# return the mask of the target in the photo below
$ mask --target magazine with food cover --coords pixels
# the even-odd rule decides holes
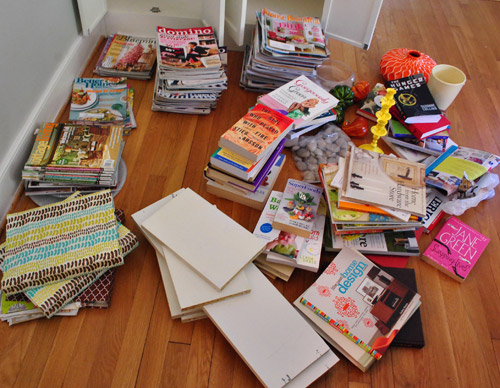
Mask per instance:
[[[74,83],[71,98],[70,115],[68,120],[80,124],[129,124],[131,118],[127,116],[128,97],[126,79],[124,78],[109,79],[101,78],[77,78]]]
[[[325,41],[325,37],[323,33],[320,20],[311,16],[299,17],[288,15],[282,15],[267,9],[263,9],[260,14],[261,18],[261,24],[264,29],[263,34],[266,38],[262,40],[266,48],[270,51],[282,54],[296,55],[300,54],[304,55],[324,57],[328,56]]]
[[[348,151],[350,155],[346,159],[345,173],[343,183],[342,196],[355,202],[372,204],[405,211],[421,217],[425,217],[426,195],[424,179],[425,173],[425,165],[394,157],[380,154],[351,146]]]
[[[101,62],[98,65],[100,70],[104,70],[107,73],[111,72],[127,74],[127,76],[132,76],[136,73],[144,73],[149,74],[153,69],[156,59],[156,38],[145,38],[128,35],[119,34],[115,34],[106,50]]]
[[[161,67],[174,70],[194,70],[219,69],[222,65],[220,58],[219,51],[213,28],[209,26],[192,28],[178,29],[157,26],[158,49],[158,62]]]

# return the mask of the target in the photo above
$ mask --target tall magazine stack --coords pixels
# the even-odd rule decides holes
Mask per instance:
[[[158,63],[152,110],[159,111],[198,114],[207,114],[215,108],[222,91],[227,89],[227,78],[222,63],[216,38],[212,27],[207,27],[180,29],[167,28],[158,26],[157,31],[158,52],[157,50]]]
[[[295,78],[302,75],[312,78],[316,77],[316,68],[320,65],[329,57],[329,53],[319,19],[311,17],[297,17],[290,15],[281,15],[267,9],[262,9],[257,15],[257,21],[251,45],[246,49],[240,84],[246,90],[262,92],[267,92],[275,89]]]
[[[156,54],[156,45],[157,43],[155,38],[146,38],[138,37],[122,34],[115,34],[108,37],[107,41],[94,70],[96,74],[107,77],[126,77],[146,80],[151,78],[154,72],[157,55]]]

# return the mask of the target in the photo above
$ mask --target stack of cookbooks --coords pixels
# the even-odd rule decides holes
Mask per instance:
[[[293,123],[292,119],[262,104],[257,104],[219,138],[219,148],[211,155],[209,163],[204,172],[207,180],[207,191],[218,196],[258,209],[262,209],[271,191],[285,161],[285,157],[282,153],[285,141],[284,137],[291,129]]]
[[[139,244],[135,235],[117,221],[112,196],[109,189],[87,195],[74,194],[65,200],[41,207],[6,215],[6,240],[0,247],[0,268],[3,273],[1,286],[2,292],[1,319],[9,322],[10,325],[42,317],[50,318],[55,315],[76,315],[80,307],[107,307],[110,302],[115,267],[124,264],[124,257]]]
[[[269,264],[275,263],[317,272],[319,267],[326,213],[326,207],[321,198],[321,188],[305,183],[290,179],[284,193],[273,190],[254,230],[254,235],[267,243],[265,248],[266,260]],[[312,227],[308,237],[280,229],[287,229],[280,226],[273,227],[277,214],[284,215],[290,219],[290,223],[298,223],[302,222]],[[315,213],[312,207],[316,208]]]
[[[222,91],[227,89],[227,79],[222,63],[216,38],[212,27],[206,27],[179,29],[168,28],[158,26],[157,31],[158,53],[157,51],[158,62],[154,96],[152,109],[156,111],[201,114],[208,114],[216,105]]]
[[[145,236],[155,249],[172,318],[186,321],[208,317],[223,335],[264,386],[281,387],[291,384],[302,387],[310,384],[336,363],[338,359],[324,342],[293,308],[290,304],[256,267],[252,262],[263,250],[265,243],[190,189],[185,188],[178,191],[152,204],[131,216]]]
[[[57,195],[66,196],[81,189],[85,192],[101,190],[105,188],[116,188],[118,183],[118,170],[124,145],[122,125],[84,125],[49,123],[43,123],[37,134],[31,153],[22,171],[22,177],[25,181],[27,195]]]
[[[104,48],[99,58],[93,73],[108,77],[119,77],[124,76],[130,78],[142,79],[146,80],[151,78],[154,72],[154,68],[156,61],[156,38],[144,38],[121,34],[115,34],[108,37]]]
[[[329,53],[319,19],[312,17],[298,17],[290,15],[281,15],[267,9],[263,9],[257,13],[257,23],[254,30],[252,43],[246,50],[240,82],[241,86],[247,90],[265,92],[273,90],[301,75],[316,77],[316,68],[329,57]]]

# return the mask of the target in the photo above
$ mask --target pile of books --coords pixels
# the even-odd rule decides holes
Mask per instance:
[[[329,56],[326,40],[319,19],[311,17],[297,17],[290,15],[281,15],[267,9],[262,9],[257,15],[257,22],[254,32],[251,46],[246,49],[240,84],[246,90],[262,92],[267,92],[275,89],[303,74],[313,79],[316,75],[316,68],[326,60]]]
[[[54,123],[43,123],[37,134],[31,153],[22,171],[26,194],[30,196],[45,195],[66,196],[77,191],[92,192],[105,188],[116,189],[118,185],[119,167],[124,146],[123,125],[85,125]]]
[[[43,317],[50,318],[55,315],[76,315],[80,307],[109,307],[116,266],[124,264],[124,257],[139,245],[135,235],[117,221],[111,192],[106,190],[87,195],[76,193],[63,201],[18,213],[8,214],[6,224],[6,240],[0,247],[0,268],[3,273],[2,284],[1,320],[7,321],[10,325]]]
[[[181,189],[132,215],[133,219],[155,249],[172,318],[186,321],[208,317],[221,332],[264,386],[282,387],[289,383],[295,383],[299,386],[307,386],[333,366],[338,359],[324,342],[300,316],[289,303],[255,266],[252,262],[263,250],[265,243],[190,189]]]
[[[388,125],[388,135],[383,138],[388,146],[399,156],[414,161],[423,161],[431,155],[438,156],[454,144],[449,135],[451,123],[441,112],[437,107],[425,81],[425,77],[421,74],[417,74],[387,82],[385,86],[377,83],[357,111],[358,114],[376,122],[375,114],[380,108],[380,100],[386,92],[386,87],[394,88],[397,92],[395,96],[395,104],[390,111],[393,118]]]
[[[262,209],[285,162],[285,157],[282,153],[287,132],[290,131],[293,123],[292,119],[262,104],[258,104],[246,114],[219,138],[219,148],[211,155],[209,163],[204,172],[207,182],[207,191],[218,196],[258,209]]]
[[[426,186],[424,181],[425,165],[397,157],[382,155],[350,146],[345,158],[340,158],[338,163],[320,164],[319,173],[328,205],[330,221],[329,228],[325,234],[325,250],[339,251],[345,247],[357,248],[361,253],[384,255],[415,256],[420,254],[415,231],[423,225],[423,220],[427,215],[427,199]]]
[[[215,108],[222,91],[227,89],[227,78],[222,63],[216,38],[212,27],[207,27],[180,29],[168,28],[157,26],[158,62],[152,110],[158,111],[199,114],[207,114]]]
[[[116,34],[108,37],[104,48],[97,62],[94,72],[99,75],[107,77],[124,77],[147,80],[152,78],[156,61],[156,38],[144,38],[121,34]]]
[[[321,196],[323,189],[307,183],[295,180],[289,179],[285,188],[284,192],[273,191],[264,209],[254,230],[254,235],[266,242],[265,250],[267,265],[274,263],[316,272],[319,268],[326,214],[326,207]],[[275,275],[283,279],[281,275]]]

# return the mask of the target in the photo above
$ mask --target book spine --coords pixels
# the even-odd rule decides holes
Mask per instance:
[[[425,176],[430,175],[428,174],[432,171],[440,164],[449,156],[457,150],[459,148],[458,147],[454,145],[449,148],[443,153],[433,162],[425,169]]]
[[[337,330],[356,344],[377,360],[379,360],[382,356],[382,355],[356,336],[352,334],[349,330],[345,329],[342,325],[336,322],[335,320],[318,308],[304,298],[300,298],[300,303],[309,308],[318,316],[327,322],[331,326]]]

